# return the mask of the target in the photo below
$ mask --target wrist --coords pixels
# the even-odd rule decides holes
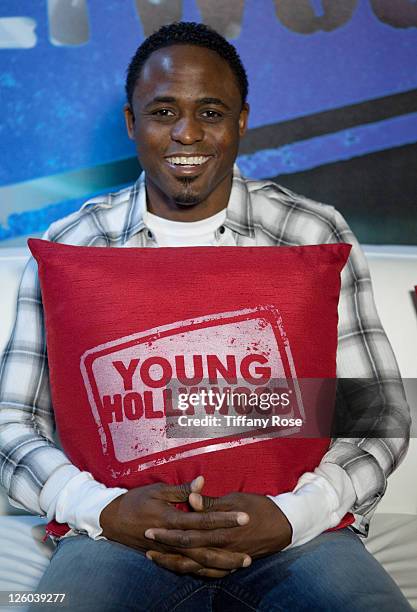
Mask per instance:
[[[286,515],[272,497],[267,496],[273,505],[274,507],[274,512],[273,523],[277,528],[272,532],[271,543],[271,553],[279,552],[290,545],[293,537],[293,528],[291,523]]]
[[[126,492],[126,489],[118,488],[109,488],[102,484],[94,480],[90,473],[86,472],[80,472],[77,476],[73,477],[65,486],[57,497],[55,512],[55,518],[60,523],[67,523],[71,528],[88,534],[90,538],[95,539],[103,538],[102,533],[102,529],[99,520],[100,514],[103,508],[109,504],[112,500]]]
[[[120,506],[125,493],[123,493],[110,500],[102,509],[99,515],[98,521],[101,530],[101,534],[104,538],[109,539],[115,539],[115,532],[114,525],[117,525],[120,514]]]

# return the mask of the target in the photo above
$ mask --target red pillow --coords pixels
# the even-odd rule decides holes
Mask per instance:
[[[302,393],[299,379],[335,379],[340,273],[350,252],[350,244],[335,244],[293,247],[100,248],[71,246],[31,239],[28,245],[38,263],[47,334],[47,345],[53,406],[62,447],[72,462],[106,485],[130,488],[160,481],[175,484],[192,480],[197,474],[205,475],[207,495],[221,495],[234,490],[273,495],[292,490],[302,473],[314,470],[329,447],[331,439],[303,428],[306,418],[317,409],[313,393]],[[241,392],[248,393],[276,393],[274,408],[262,411],[257,403],[243,405],[229,394]],[[204,405],[200,391],[219,393],[217,404]],[[270,419],[265,427],[249,419],[264,415]],[[182,393],[182,411],[176,401],[175,390]],[[354,522],[349,513],[337,527]],[[281,422],[272,422],[272,415],[281,415]],[[190,398],[196,392],[199,405]]]

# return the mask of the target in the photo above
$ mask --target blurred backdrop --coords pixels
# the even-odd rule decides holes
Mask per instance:
[[[0,7],[0,248],[25,244],[27,236],[41,234],[52,221],[74,211],[90,196],[120,187],[135,180],[140,171],[132,142],[125,135],[123,115],[125,70],[137,46],[160,25],[178,20],[201,21],[214,27],[236,45],[249,74],[251,115],[248,134],[242,142],[238,162],[244,174],[259,178],[271,178],[293,190],[339,208],[363,243],[417,244],[417,0],[189,0],[1,0]]]

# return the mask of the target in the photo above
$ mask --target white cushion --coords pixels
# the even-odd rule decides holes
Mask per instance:
[[[55,545],[49,540],[43,543],[45,521],[35,516],[0,516],[0,591],[35,591],[42,575],[47,567]],[[1,607],[2,612],[6,610],[19,610],[23,612],[28,606],[14,606]]]
[[[372,520],[368,538],[364,542],[366,547],[384,567],[400,588],[414,609],[417,609],[417,516],[402,514],[376,514]]]

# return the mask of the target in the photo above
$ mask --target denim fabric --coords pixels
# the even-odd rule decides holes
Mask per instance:
[[[349,528],[323,533],[306,544],[254,561],[250,567],[239,570],[222,579],[208,579],[179,575],[161,568],[146,558],[144,554],[117,543],[105,540],[94,541],[82,535],[61,539],[38,588],[38,593],[66,593],[65,610],[87,610],[91,612],[122,611],[126,610],[196,612],[212,611],[233,612],[250,610],[294,612],[312,610],[334,612],[373,612],[400,612],[412,609],[398,587],[382,567],[366,549],[360,538]],[[50,609],[50,604],[43,607],[38,605],[32,610]]]

